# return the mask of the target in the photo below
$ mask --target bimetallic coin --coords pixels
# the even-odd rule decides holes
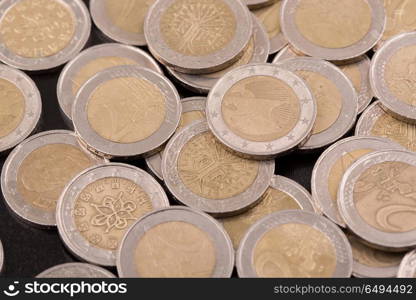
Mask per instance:
[[[351,82],[341,70],[334,65],[328,62],[319,59],[307,57],[301,57],[292,59],[284,60],[276,65],[279,67],[295,73],[302,78],[309,87],[317,103],[317,115],[315,124],[310,138],[299,148],[303,150],[309,150],[321,148],[335,142],[346,134],[354,124],[356,119],[358,106],[357,103],[357,95]]]
[[[47,226],[56,226],[55,214],[56,204],[67,183],[78,173],[94,165],[106,162],[103,159],[96,157],[81,147],[74,132],[63,130],[54,130],[39,133],[25,140],[10,153],[3,167],[1,175],[1,186],[6,203],[13,212],[25,221],[38,225]]]
[[[146,40],[144,34],[144,21],[150,7],[157,0],[90,0],[90,9],[92,18],[95,24],[104,35],[110,39],[117,42],[126,44],[142,46],[146,46]]]
[[[281,18],[282,30],[288,40],[296,49],[310,56],[334,61],[347,60],[362,55],[372,48],[379,40],[383,33],[385,25],[385,14],[383,4],[378,0],[285,0],[282,5],[282,16]]]
[[[85,45],[90,35],[91,26],[91,22],[88,10],[82,0],[3,0],[0,4],[0,45],[0,60],[4,63],[22,70],[35,71],[51,69],[59,66],[65,63],[77,55]]]
[[[110,43],[108,44],[103,44],[91,47],[77,55],[72,61],[67,64],[60,74],[57,87],[57,93],[59,104],[65,120],[68,124],[72,126],[71,116],[72,110],[72,106],[75,100],[76,95],[82,86],[92,77],[101,71],[115,66],[126,65],[137,65],[151,69],[159,73],[163,74],[162,70],[152,57],[145,52],[135,47],[124,45]]]
[[[289,178],[275,175],[272,179],[269,187],[258,204],[249,210],[239,215],[226,218],[218,219],[222,224],[230,236],[233,243],[234,248],[237,249],[241,240],[249,228],[257,221],[270,214],[278,211],[298,209],[313,212],[315,212],[315,210],[310,193],[297,183]]]
[[[392,149],[399,150],[404,150],[401,146],[389,140],[375,137],[350,137],[339,141],[327,149],[319,158],[314,167],[311,180],[312,196],[316,206],[332,221],[342,227],[345,227],[346,225],[339,212],[337,201],[337,196],[340,183],[345,172],[357,159],[367,154],[375,151]]]
[[[287,210],[268,215],[253,225],[246,234],[240,244],[236,257],[236,264],[239,277],[269,277],[273,278],[294,277],[350,277],[352,270],[352,252],[351,247],[344,233],[334,224],[327,219],[314,213],[297,210]]]
[[[169,206],[169,201],[163,189],[152,176],[140,169],[130,165],[115,163],[111,163],[90,168],[76,176],[67,186],[61,196],[57,206],[57,224],[60,236],[69,250],[77,256],[90,263],[107,266],[114,266],[116,262],[116,253],[124,235],[134,222],[147,213],[156,209]]]
[[[403,259],[401,263],[399,268],[397,277],[402,278],[416,278],[416,250],[409,252]]]
[[[113,67],[100,72],[91,78],[80,90],[73,105],[72,115],[75,129],[88,148],[100,155],[114,157],[128,157],[146,154],[150,155],[166,142],[173,134],[178,126],[181,114],[181,106],[179,96],[174,86],[163,76],[149,69],[133,65]]]
[[[209,93],[207,101],[207,118],[210,128],[215,136],[225,145],[238,153],[251,158],[260,159],[270,158],[291,150],[308,138],[314,124],[316,116],[316,104],[311,92],[304,82],[298,76],[291,72],[272,64],[253,64],[237,68],[229,72],[221,78]]]
[[[414,123],[416,122],[416,78],[412,68],[416,57],[416,33],[405,33],[394,37],[386,42],[381,49],[377,51],[372,60],[370,71],[370,79],[371,85],[376,97],[380,100],[382,105],[386,108],[389,113],[398,118]]]
[[[188,278],[192,277],[205,278],[225,278],[230,277],[234,266],[234,252],[230,238],[220,224],[213,218],[199,211],[177,206],[159,210],[148,214],[135,223],[125,235],[117,255],[117,269],[120,277]]]
[[[178,71],[185,73],[196,74],[211,73],[225,68],[232,64],[241,56],[248,45],[252,34],[252,20],[251,13],[241,1],[229,0],[159,0],[150,8],[145,21],[144,31],[150,52],[161,62]]]
[[[198,93],[208,93],[215,84],[223,75],[237,67],[251,63],[264,63],[267,61],[269,52],[270,44],[267,34],[262,26],[259,22],[256,17],[253,16],[253,35],[249,43],[248,47],[244,50],[244,54],[235,62],[230,66],[225,69],[212,73],[206,74],[194,75],[177,72],[171,68],[168,67],[168,71],[185,87]]]
[[[360,238],[377,247],[393,251],[401,251],[416,245],[416,225],[414,200],[413,196],[416,185],[416,155],[410,152],[397,150],[388,150],[370,153],[357,160],[345,173],[340,185],[338,196],[338,204],[341,215],[350,229]]]
[[[0,65],[0,153],[12,148],[29,136],[36,128],[41,115],[42,107],[41,97],[35,83],[24,73],[4,65]]]
[[[187,126],[193,122],[203,120],[205,119],[206,97],[189,97],[181,100],[182,108],[182,112],[181,119],[178,126],[177,131],[178,131]],[[161,180],[163,180],[162,167],[162,160],[163,150],[156,154],[146,158],[146,163],[148,167],[152,172],[155,175]]]
[[[162,172],[165,183],[169,190],[178,201],[190,207],[218,216],[237,214],[247,209],[259,201],[268,187],[274,172],[274,161],[259,161],[244,159],[228,151],[214,136],[210,131],[205,120],[187,126],[176,134],[167,145],[163,154],[162,167]]]
[[[37,275],[36,278],[116,278],[116,276],[110,272],[103,268],[93,265],[85,263],[66,263],[64,264],[57,265],[46,270]]]

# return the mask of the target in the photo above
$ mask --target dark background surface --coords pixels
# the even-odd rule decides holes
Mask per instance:
[[[0,198],[0,238],[3,244],[5,255],[5,259],[2,277],[32,277],[52,266],[63,263],[77,261],[65,248],[59,237],[56,229],[48,230],[37,228],[22,222],[10,212],[1,193]],[[43,112],[40,131],[56,129],[67,129],[61,116],[56,93],[57,81],[62,67],[55,70],[40,74],[28,74],[35,82],[41,93],[43,105]],[[276,160],[276,173],[291,178],[310,190],[310,178],[314,164],[322,151],[314,153],[293,153]],[[93,25],[90,42],[87,47],[104,42],[101,38],[97,28]],[[176,85],[182,97],[186,97],[195,95]],[[144,161],[129,162],[145,169]],[[0,158],[0,167],[1,169],[7,156]],[[89,0],[83,0],[88,4]]]

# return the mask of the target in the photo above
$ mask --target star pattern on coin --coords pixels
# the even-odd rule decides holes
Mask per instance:
[[[227,130],[223,130],[222,133],[223,136],[227,136],[229,132]]]
[[[217,118],[218,117],[218,113],[215,111],[211,112],[212,119],[213,118]]]
[[[306,125],[307,124],[309,123],[309,120],[305,118],[301,119],[301,122]]]
[[[34,116],[34,115],[33,111],[29,111],[28,113],[28,117],[33,118]]]
[[[270,143],[269,142],[266,146],[266,149],[269,150],[273,150],[273,145]]]
[[[304,105],[308,104],[311,100],[312,99],[304,98],[300,100],[301,104]]]
[[[289,134],[288,136],[287,134],[287,137],[289,141],[293,141],[295,138],[293,134]]]
[[[248,147],[248,144],[245,140],[242,144],[242,148],[244,148],[244,149]]]

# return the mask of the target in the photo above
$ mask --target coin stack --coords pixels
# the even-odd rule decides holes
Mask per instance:
[[[0,3],[0,60],[6,65],[0,66],[0,152],[8,153],[1,175],[1,187],[5,202],[11,213],[31,225],[47,229],[56,227],[63,244],[78,259],[88,263],[73,262],[55,266],[40,273],[37,277],[116,277],[103,267],[116,267],[119,277],[230,277],[235,266],[239,277],[414,277],[416,237],[416,153],[416,80],[414,66],[416,55],[416,6],[408,1],[352,0],[91,0],[88,9],[82,0],[5,0]],[[30,77],[34,72],[54,72],[61,69],[56,89],[62,118],[69,130],[39,131],[42,107],[41,93]],[[280,159],[318,156],[310,181],[311,193],[299,183],[281,175]],[[88,48],[91,28],[90,14],[103,43]],[[0,246],[1,267],[5,258]],[[355,136],[347,137],[355,127]]]

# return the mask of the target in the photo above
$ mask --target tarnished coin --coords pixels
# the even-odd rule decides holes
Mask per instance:
[[[226,68],[237,60],[241,56],[248,45],[252,34],[252,20],[251,13],[241,1],[229,0],[159,0],[150,8],[145,21],[144,29],[145,35],[150,52],[161,62],[178,71],[186,73],[195,74],[211,73]]]
[[[346,226],[344,221],[340,215],[337,203],[337,195],[340,183],[345,172],[357,159],[367,154],[375,151],[392,149],[399,150],[404,150],[401,146],[389,140],[375,137],[349,137],[334,144],[325,151],[322,154],[316,163],[313,170],[311,182],[312,196],[317,207],[332,221],[342,227]]]
[[[144,34],[144,21],[150,7],[156,0],[91,0],[89,4],[92,18],[95,24],[104,35],[110,39],[117,42],[126,44],[142,46],[146,46],[146,40]]]
[[[0,153],[12,148],[29,136],[36,128],[41,115],[42,107],[41,97],[38,89],[33,81],[24,73],[4,65],[0,65]]]
[[[276,66],[295,73],[303,79],[309,87],[317,103],[317,115],[315,124],[310,137],[301,147],[302,150],[309,150],[321,148],[335,142],[346,134],[354,124],[356,119],[358,106],[357,103],[357,95],[351,82],[343,72],[333,64],[320,59],[305,57],[300,57],[279,62]]]
[[[398,118],[406,120],[415,123],[416,121],[416,94],[415,75],[412,68],[416,57],[416,32],[411,32],[398,35],[389,40],[377,51],[372,60],[370,71],[370,82],[375,95],[381,102],[388,112]]]
[[[162,167],[162,172],[165,183],[169,190],[178,201],[190,207],[218,216],[236,214],[245,210],[259,201],[268,187],[274,172],[274,161],[259,161],[244,159],[228,151],[214,136],[210,131],[205,120],[187,126],[176,134],[167,145],[163,154]]]
[[[253,35],[249,43],[248,47],[244,50],[244,54],[235,62],[230,66],[222,70],[213,73],[196,75],[188,74],[177,72],[171,68],[168,67],[169,72],[185,87],[198,93],[208,93],[218,80],[225,74],[236,67],[252,63],[264,63],[267,61],[270,47],[270,43],[267,34],[262,26],[257,19],[253,15]]]
[[[410,252],[405,256],[400,265],[397,277],[402,278],[416,278],[416,250]]]
[[[385,15],[384,8],[380,0],[289,0],[282,3],[282,31],[290,43],[301,52],[314,57],[335,61],[350,59],[362,55],[372,48],[380,39],[383,33],[385,25]]]
[[[110,163],[90,168],[76,176],[66,187],[59,200],[57,207],[57,224],[60,236],[69,250],[82,259],[95,264],[107,266],[114,266],[116,262],[116,253],[123,237],[126,232],[134,222],[147,213],[153,210],[169,206],[169,201],[163,189],[152,176],[140,169],[130,165],[115,163]]]
[[[10,153],[3,167],[1,175],[1,185],[4,197],[9,208],[18,216],[24,220],[37,225],[48,226],[56,226],[55,214],[56,204],[66,184],[78,173],[94,165],[105,162],[103,159],[96,157],[81,147],[74,132],[63,130],[54,130],[39,133],[25,140]]]
[[[250,227],[256,222],[262,218],[270,214],[278,211],[299,209],[312,212],[315,212],[315,210],[310,193],[296,182],[286,177],[274,175],[272,179],[269,187],[258,204],[249,210],[239,215],[220,219],[219,220],[227,231],[233,243],[234,248],[238,249],[240,241]]]
[[[181,129],[195,121],[204,120],[205,116],[206,98],[204,97],[189,97],[181,100],[182,108],[182,112],[181,119],[178,126],[177,131],[181,130]],[[152,172],[155,175],[161,180],[163,180],[162,167],[162,160],[163,150],[152,156],[146,158],[146,163],[148,167]]]
[[[225,278],[230,277],[234,266],[234,252],[230,238],[220,224],[213,218],[199,211],[184,207],[177,206],[156,211],[148,214],[135,223],[125,235],[117,255],[117,269],[120,277],[188,278],[193,277],[204,278]]]
[[[163,76],[149,69],[133,65],[113,67],[100,72],[91,78],[80,90],[73,105],[72,115],[75,129],[90,150],[100,155],[114,157],[127,157],[151,154],[166,142],[173,134],[178,126],[181,114],[181,106],[179,96],[174,86]]]
[[[398,143],[404,147],[411,151],[416,151],[416,125],[399,120],[386,113],[383,109],[380,102],[378,101],[374,103],[364,111],[356,125],[355,135],[360,136],[377,136],[387,138]]]
[[[281,30],[280,20],[280,16],[281,6],[282,1],[278,0],[273,4],[262,8],[256,9],[252,11],[255,15],[260,21],[263,25],[267,32],[268,36],[270,40],[270,47],[269,54],[275,53],[284,47],[288,43]]]
[[[297,210],[288,210],[271,214],[263,218],[252,226],[241,241],[236,257],[236,264],[239,277],[270,277],[275,278],[292,277],[350,277],[352,270],[352,252],[351,247],[344,233],[334,224],[325,218],[313,213]]]
[[[348,227],[358,236],[370,244],[390,250],[400,251],[416,245],[416,220],[414,216],[415,209],[413,196],[416,188],[416,154],[407,151],[391,150],[370,153],[357,160],[346,172],[341,182],[338,197],[338,204],[340,212]]]
[[[249,157],[259,159],[271,158],[279,154],[290,151],[309,137],[316,118],[316,104],[311,92],[304,82],[295,74],[273,64],[255,64],[239,67],[229,72],[221,78],[209,93],[207,101],[207,118],[210,128],[215,136],[225,145],[235,151]]]
[[[360,278],[387,278],[396,277],[399,266],[404,254],[400,253],[388,252],[372,248],[366,245],[353,235],[347,233],[347,237],[351,245],[353,256],[353,276]]]
[[[39,278],[116,278],[116,276],[110,272],[103,268],[93,265],[85,263],[67,263],[63,264],[57,265],[46,270],[42,272],[35,277]]]
[[[162,74],[162,70],[152,57],[145,52],[135,47],[124,45],[110,43],[94,46],[82,52],[66,65],[60,74],[57,86],[57,94],[60,107],[64,117],[68,124],[72,125],[71,119],[72,107],[76,96],[82,85],[86,83],[89,79],[101,71],[115,66],[126,65],[137,65],[151,69]]]
[[[0,36],[0,60],[4,63],[22,70],[35,71],[51,69],[59,66],[65,63],[77,55],[84,47],[90,35],[91,26],[91,22],[88,10],[83,1],[79,0],[3,0],[0,4]]]

